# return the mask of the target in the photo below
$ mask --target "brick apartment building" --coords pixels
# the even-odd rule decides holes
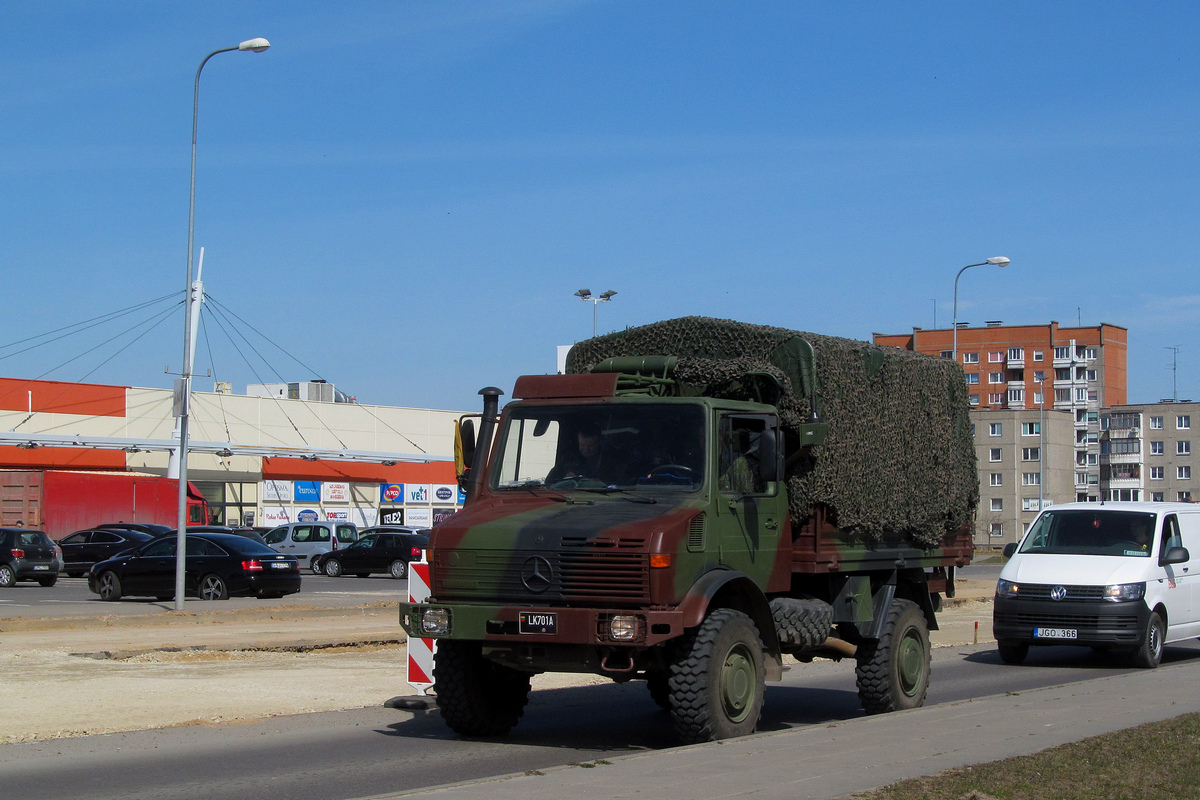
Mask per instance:
[[[964,369],[975,427],[981,482],[981,504],[977,525],[977,542],[1011,542],[1025,530],[1038,511],[1038,494],[1047,502],[1098,501],[1105,497],[1101,466],[1101,408],[1127,403],[1127,329],[1110,324],[1061,328],[1056,320],[1044,325],[1005,326],[999,321],[990,321],[980,328],[959,322],[957,334],[957,359]],[[874,343],[954,358],[954,329],[915,329],[909,334],[874,334]],[[1029,436],[1042,432],[1042,419],[1046,424],[1037,458],[1047,458],[1037,471],[1045,485],[1030,484]],[[998,445],[991,433],[998,424],[1008,438],[1007,429],[1020,430],[1024,441],[1000,448],[1000,461],[993,461]],[[995,486],[996,474],[1020,475],[1025,483],[1016,497],[1011,485]]]

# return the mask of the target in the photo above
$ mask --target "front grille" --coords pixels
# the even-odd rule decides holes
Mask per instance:
[[[997,611],[994,618],[996,625],[1040,627],[1054,627],[1073,628],[1085,631],[1139,631],[1139,626],[1137,614],[1123,615],[1056,614],[1021,612],[1001,612]]]
[[[617,548],[577,546],[563,551],[475,551],[473,566],[450,566],[442,561],[442,552],[437,553],[438,563],[435,573],[434,595],[441,600],[458,598],[521,603],[591,604],[599,600],[608,605],[646,605],[649,601],[649,558],[644,552],[622,552]],[[535,580],[523,581],[523,571],[528,575],[536,560],[540,570],[549,563],[549,583],[539,583]],[[544,586],[543,591],[533,591]]]
[[[1068,601],[1103,600],[1105,587],[1090,585],[1034,584],[1019,583],[1019,595],[1020,599],[1051,599],[1051,591],[1057,586],[1062,586],[1066,591],[1066,596],[1060,599]]]

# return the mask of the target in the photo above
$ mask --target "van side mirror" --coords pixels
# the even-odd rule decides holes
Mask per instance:
[[[1010,542],[1004,546],[1002,553],[1005,559],[1010,558],[1015,554],[1017,548],[1017,542]]]
[[[1190,560],[1190,554],[1187,548],[1179,546],[1169,547],[1160,560],[1160,565],[1166,565],[1182,563],[1186,562]]]

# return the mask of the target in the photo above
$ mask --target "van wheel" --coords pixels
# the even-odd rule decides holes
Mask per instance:
[[[1134,662],[1137,667],[1145,669],[1153,669],[1157,667],[1161,660],[1165,630],[1165,626],[1160,615],[1156,612],[1152,612],[1147,620],[1146,627],[1143,633],[1142,642],[1134,654]]]
[[[504,667],[482,657],[480,641],[441,639],[434,656],[434,689],[443,719],[451,729],[464,736],[476,737],[504,735],[516,725],[526,706],[531,688],[530,674]]]
[[[765,681],[765,659],[758,629],[748,615],[732,609],[717,609],[708,615],[698,627],[682,638],[671,667],[669,680],[671,713],[679,736],[685,743],[692,744],[747,735],[755,731],[762,710]]]
[[[324,574],[330,577],[339,577],[342,573],[342,567],[339,560],[335,558],[327,559],[324,565]],[[314,572],[320,574],[321,570],[315,567]]]
[[[389,567],[389,573],[393,579],[403,579],[407,577],[408,565],[405,561],[399,559],[392,561]]]
[[[1002,641],[997,643],[999,652],[1001,659],[1005,664],[1016,665],[1023,663],[1028,653],[1029,647],[1028,643],[1006,642]]]
[[[322,575],[322,568],[317,557],[313,557],[310,561],[310,567],[313,574],[318,575]]]
[[[930,668],[930,650],[927,622],[920,608],[912,601],[899,599],[893,601],[887,615],[881,637],[877,640],[866,640],[858,647],[856,673],[858,693],[864,709],[868,715],[920,707],[924,702],[928,687]]]

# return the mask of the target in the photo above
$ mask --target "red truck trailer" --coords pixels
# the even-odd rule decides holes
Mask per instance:
[[[43,530],[56,540],[75,531],[104,523],[125,522],[149,523],[176,526],[178,510],[178,480],[145,474],[103,472],[22,470],[18,471],[0,471],[0,526],[11,526],[20,521],[27,527]],[[208,524],[210,517],[208,504],[195,486],[188,482],[188,525]]]

